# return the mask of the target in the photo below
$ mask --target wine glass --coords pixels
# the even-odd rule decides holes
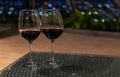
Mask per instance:
[[[39,35],[41,31],[41,23],[39,15],[37,10],[35,9],[22,9],[22,11],[21,9],[19,13],[18,24],[18,28],[20,33],[23,38],[29,42],[29,49],[30,55],[28,57],[28,62],[27,60],[24,64],[23,62],[23,65],[32,69],[36,69],[37,67],[33,60],[33,57],[31,51],[32,53],[31,46],[32,48],[32,43]]]
[[[49,39],[50,39],[52,44],[51,45],[51,55],[50,59],[44,62],[43,63],[41,66],[42,69],[54,69],[59,68],[62,64],[60,61],[56,60],[55,61],[54,54],[54,43],[55,39],[57,39],[63,32],[64,27],[63,26],[63,21],[60,11],[57,9],[42,9],[41,14],[42,27],[42,31],[45,36]]]

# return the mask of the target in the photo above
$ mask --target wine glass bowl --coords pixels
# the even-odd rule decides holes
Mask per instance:
[[[60,11],[57,9],[42,9],[41,12],[42,12],[41,15],[42,27],[42,31],[45,36],[49,39],[50,39],[52,44],[51,47],[51,55],[50,59],[45,61],[41,64],[41,68],[44,69],[44,68],[47,69],[55,69],[60,67],[62,63],[58,60],[55,60],[54,55],[54,49],[53,51],[54,47],[54,42],[63,32],[64,27],[63,26],[63,21]]]
[[[31,47],[32,42],[38,37],[41,31],[41,23],[38,12],[36,9],[22,9],[22,11],[21,9],[19,13],[18,24],[18,28],[20,33],[23,38],[29,42],[29,52],[31,53],[32,52]],[[35,69],[36,67],[35,63],[33,62],[33,58],[31,54],[30,54],[28,58],[29,60],[30,61],[25,61],[27,62],[23,64],[27,67],[30,67],[31,69]]]
[[[21,30],[20,32],[22,36],[23,37],[30,43],[38,37],[40,33],[40,31],[36,29],[37,30],[22,30],[24,31]]]
[[[54,28],[52,29],[43,29],[42,31],[48,39],[53,40],[57,39],[62,33],[64,31],[61,29]]]

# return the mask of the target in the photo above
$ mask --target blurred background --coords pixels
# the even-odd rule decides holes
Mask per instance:
[[[59,8],[62,14],[64,20],[64,24],[65,28],[79,29],[86,30],[92,30],[103,31],[120,32],[120,0],[0,0],[0,26],[5,26],[1,24],[14,24],[14,27],[17,27],[18,16],[20,8],[21,9],[34,8],[40,10],[38,9],[45,8]]]

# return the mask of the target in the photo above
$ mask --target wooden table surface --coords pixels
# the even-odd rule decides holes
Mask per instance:
[[[98,55],[115,56],[120,56],[120,38],[116,38],[102,37],[90,35],[83,35],[78,33],[66,31],[64,31],[64,32],[59,38],[55,40],[55,45],[54,52],[56,53],[60,53],[77,54],[87,54]],[[4,68],[8,65],[24,55],[29,52],[29,46],[27,41],[18,34],[17,29],[8,29],[6,30],[0,30],[0,70]],[[44,52],[50,52],[51,44],[50,40],[46,38],[43,34],[42,32],[39,37],[35,40],[33,41],[32,45],[32,49],[33,51]]]

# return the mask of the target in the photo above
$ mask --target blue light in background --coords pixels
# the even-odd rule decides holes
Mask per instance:
[[[48,7],[51,8],[52,6],[52,4],[50,3],[48,3]]]
[[[59,1],[57,1],[57,5],[60,6],[63,4]]]
[[[8,15],[11,15],[13,13],[10,11],[9,10]]]
[[[1,13],[5,14],[3,13],[8,13],[8,11],[12,11],[12,15],[18,15],[18,13],[19,9],[25,8],[24,7],[25,5],[28,9],[29,6],[26,6],[30,4],[28,3],[31,1],[28,0],[0,0],[0,15]],[[98,8],[99,9],[103,9],[103,11],[105,7],[108,7],[108,9],[112,9],[110,8],[115,6],[114,3],[111,2],[111,0],[106,0],[108,1],[104,0],[75,0],[73,1],[77,1],[80,3],[76,3],[77,8],[81,10],[81,9],[85,9],[85,10],[89,8],[92,9],[92,7]],[[65,15],[66,14],[71,13],[72,9],[70,2],[70,0],[54,0],[54,3],[53,0],[36,0],[37,4],[38,3],[36,7],[42,7],[40,6],[45,5],[45,7],[50,8],[54,8],[56,7],[62,9],[60,10],[65,10],[63,11]],[[98,13],[102,15],[103,13],[104,15],[104,12],[100,12],[100,13],[96,11],[97,12],[94,12],[95,15],[98,15]],[[117,16],[119,16],[120,14],[119,12],[114,12],[113,14]],[[82,15],[85,15],[85,12],[81,12]],[[90,15],[92,14],[92,12],[87,13]],[[28,2],[26,1],[30,1],[29,2]],[[5,10],[7,11],[3,11],[4,10]],[[94,5],[96,6],[93,6]],[[7,10],[6,9],[7,7]],[[9,13],[10,15],[10,12]]]
[[[62,5],[62,8],[66,9],[66,5]]]
[[[109,7],[113,7],[113,4],[112,3],[108,3],[108,4]]]
[[[102,8],[104,6],[100,4],[96,5],[100,8]]]
[[[10,7],[9,10],[12,10],[10,11],[14,10],[14,7]]]
[[[0,10],[0,14],[3,14],[3,11]]]
[[[19,7],[22,7],[23,5],[24,4],[20,1],[17,2]]]

